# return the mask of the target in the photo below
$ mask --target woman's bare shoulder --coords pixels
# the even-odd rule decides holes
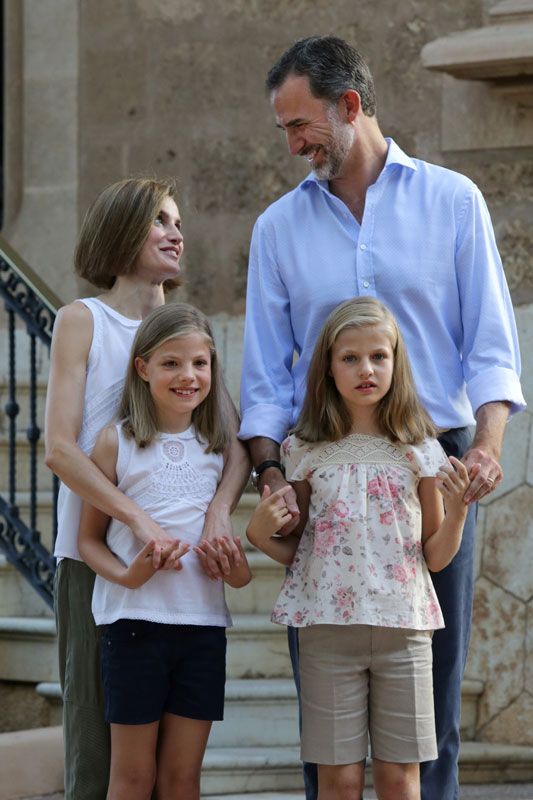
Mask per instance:
[[[54,325],[54,341],[55,347],[59,347],[62,351],[67,350],[78,354],[82,353],[88,355],[92,340],[93,332],[93,319],[91,311],[82,303],[77,300],[64,306],[58,311]]]

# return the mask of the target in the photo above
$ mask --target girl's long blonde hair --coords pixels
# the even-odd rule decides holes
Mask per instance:
[[[383,434],[392,440],[406,444],[419,444],[426,437],[436,435],[436,428],[421,403],[417,395],[404,342],[394,315],[379,301],[372,297],[358,297],[340,304],[328,317],[318,338],[308,373],[306,399],[293,433],[306,442],[335,441],[349,434],[352,427],[352,420],[330,373],[332,348],[338,336],[346,329],[380,325],[386,330],[393,352],[393,371],[391,387],[378,404],[378,421]]]
[[[192,411],[192,422],[198,435],[208,442],[207,452],[223,453],[229,442],[229,398],[222,376],[210,324],[206,316],[196,308],[186,303],[170,303],[154,310],[143,320],[134,339],[118,414],[122,422],[122,428],[126,436],[134,439],[140,448],[150,444],[158,432],[157,413],[148,383],[141,378],[135,366],[135,360],[139,357],[147,361],[156,349],[169,340],[197,333],[205,337],[211,356],[211,387],[206,399]]]

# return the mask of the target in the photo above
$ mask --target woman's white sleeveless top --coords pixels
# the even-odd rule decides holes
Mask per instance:
[[[81,429],[78,439],[78,445],[87,455],[91,453],[99,432],[116,417],[124,382],[129,357],[134,337],[140,324],[140,320],[133,320],[125,317],[96,298],[84,298],[79,300],[91,311],[93,319],[93,336],[87,364],[85,397]],[[54,554],[58,558],[66,557],[82,561],[78,551],[77,542],[82,500],[67,487],[61,483],[58,501],[58,531]]]
[[[117,472],[118,488],[131,498],[172,537],[189,543],[191,550],[183,557],[181,571],[157,571],[142,587],[131,590],[97,576],[93,592],[92,610],[97,624],[110,624],[119,619],[135,619],[170,624],[228,626],[232,622],[225,603],[223,582],[210,580],[202,570],[199,559],[192,549],[201,539],[206,511],[216,491],[223,469],[223,456],[205,452],[206,443],[198,439],[193,426],[178,434],[160,433],[148,447],[140,448],[123,434],[121,426],[117,424],[118,442]],[[143,546],[126,525],[113,519],[107,531],[107,543],[111,551],[126,565],[132,561]]]

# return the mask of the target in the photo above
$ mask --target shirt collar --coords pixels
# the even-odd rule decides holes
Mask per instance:
[[[382,173],[391,166],[397,164],[403,167],[416,171],[417,167],[414,161],[396,144],[392,138],[385,137],[388,147],[387,157],[385,163]],[[324,189],[329,190],[328,181],[324,180],[319,180],[312,171],[301,183],[300,186],[303,187],[314,183]]]

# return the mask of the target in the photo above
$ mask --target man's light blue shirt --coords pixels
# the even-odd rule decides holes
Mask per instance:
[[[241,439],[264,436],[281,442],[297,418],[305,395],[307,371],[317,336],[328,314],[340,303],[354,296],[371,295],[383,301],[395,314],[406,342],[419,396],[438,427],[448,429],[472,424],[478,407],[490,401],[509,401],[512,414],[526,407],[519,382],[520,358],[513,310],[485,201],[476,186],[466,176],[409,157],[390,139],[384,170],[367,192],[363,218],[360,226],[343,202],[329,191],[328,181],[318,181],[313,174],[269,207],[257,220],[253,234],[250,254],[241,396]]]

